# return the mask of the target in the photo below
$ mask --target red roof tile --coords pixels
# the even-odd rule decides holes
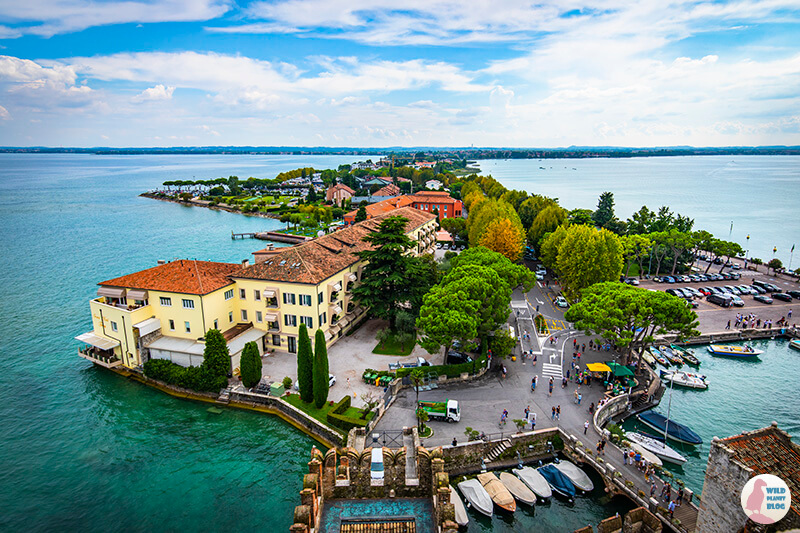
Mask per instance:
[[[177,260],[148,269],[98,283],[99,285],[190,294],[207,294],[234,282],[227,276],[243,268],[238,264],[189,260]]]

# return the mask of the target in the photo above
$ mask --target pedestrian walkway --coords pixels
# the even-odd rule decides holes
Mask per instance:
[[[551,376],[560,380],[563,376],[562,366],[559,364],[542,363],[542,376],[547,377],[551,377]]]

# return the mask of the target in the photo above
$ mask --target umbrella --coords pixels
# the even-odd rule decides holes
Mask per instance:
[[[596,372],[606,372],[611,371],[611,368],[607,365],[603,363],[590,363],[586,365],[586,366],[589,371]]]
[[[614,362],[608,362],[607,365],[616,377],[627,376],[632,376],[635,374],[627,367]]]

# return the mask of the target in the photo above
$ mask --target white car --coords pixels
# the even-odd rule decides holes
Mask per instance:
[[[333,387],[333,386],[336,382],[336,378],[334,374],[329,374],[329,388]],[[293,390],[298,391],[299,391],[299,380],[296,380],[293,386]]]
[[[544,280],[544,273],[538,272],[536,272],[535,275],[536,275],[536,279],[540,281]]]
[[[566,299],[562,296],[558,296],[555,301],[555,305],[561,308],[567,308],[569,305]]]

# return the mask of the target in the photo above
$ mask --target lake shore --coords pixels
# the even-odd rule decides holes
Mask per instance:
[[[220,211],[224,211],[253,217],[262,218],[279,219],[279,217],[270,213],[258,212],[245,213],[235,207],[224,204],[210,205],[207,201],[184,200],[161,196],[155,193],[146,192],[139,195],[139,196],[151,199],[174,203],[190,207],[200,207]]]

